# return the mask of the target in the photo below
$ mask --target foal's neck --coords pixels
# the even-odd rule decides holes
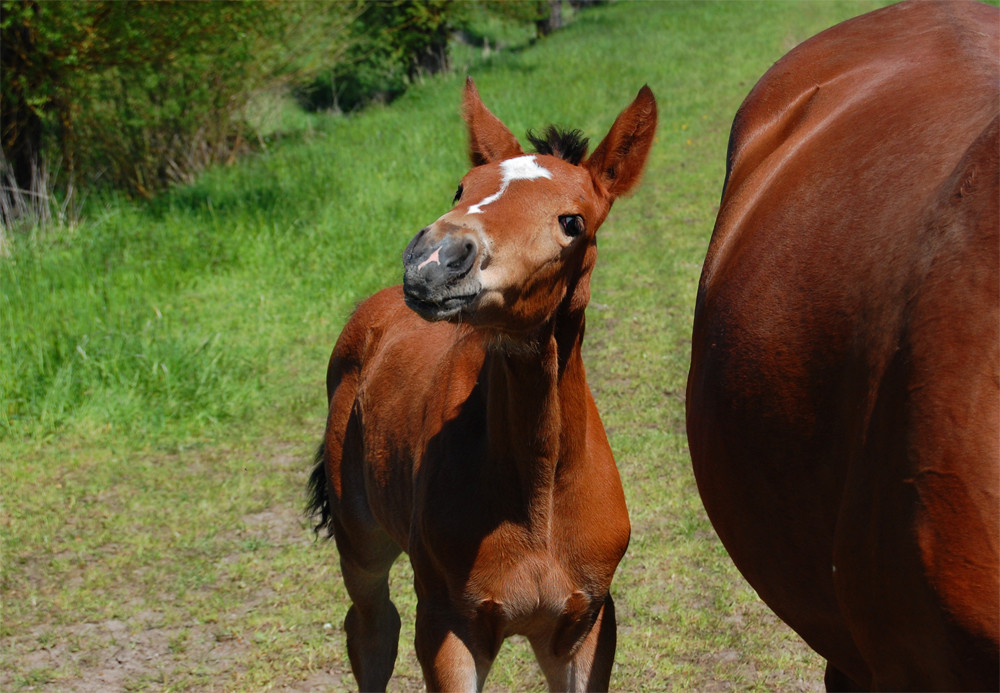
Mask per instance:
[[[551,508],[552,489],[558,475],[572,465],[565,440],[585,440],[587,392],[581,350],[583,331],[583,311],[570,322],[551,323],[527,340],[491,349],[487,363],[488,393],[489,465],[496,483],[515,487],[517,500],[530,523],[546,522]]]

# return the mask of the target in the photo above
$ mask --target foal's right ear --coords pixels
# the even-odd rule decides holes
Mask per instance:
[[[484,105],[472,80],[468,76],[463,101],[463,114],[469,134],[469,152],[472,165],[476,166],[522,155],[523,151],[517,140],[507,127],[494,115]]]

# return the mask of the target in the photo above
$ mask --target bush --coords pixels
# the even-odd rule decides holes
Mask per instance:
[[[350,27],[350,47],[341,61],[298,92],[299,100],[305,107],[314,110],[352,111],[372,101],[389,102],[404,91],[409,83],[420,75],[437,73],[448,68],[448,43],[456,14],[461,11],[461,4],[448,0],[367,0],[362,10]]]
[[[297,93],[312,110],[352,110],[370,101],[390,101],[417,78],[449,68],[449,39],[484,15],[546,33],[561,22],[561,0],[469,0],[349,0],[334,2],[267,0],[244,2],[133,1],[45,2],[38,0],[0,0],[0,85],[3,99],[0,167],[0,253],[4,242],[2,231],[27,218],[30,226],[75,210],[72,190],[104,184],[148,198],[172,182],[187,182],[208,165],[231,160],[255,140],[247,107],[262,94],[305,84]]]
[[[350,27],[350,47],[341,61],[296,92],[301,104],[309,110],[353,111],[371,102],[388,103],[404,92],[409,84],[421,77],[450,69],[449,43],[457,33],[465,40],[476,39],[486,44],[488,37],[479,35],[473,27],[487,17],[506,24],[532,27],[536,35],[543,35],[559,27],[561,20],[561,0],[366,0],[363,9]]]
[[[3,155],[19,186],[27,186],[40,160],[60,159],[63,179],[88,184],[101,180],[147,197],[174,181],[185,181],[204,166],[229,159],[244,147],[250,134],[245,117],[246,106],[255,94],[314,76],[322,67],[335,63],[347,47],[346,25],[357,15],[357,4],[266,1],[246,3],[210,2],[131,2],[45,3],[30,0],[0,2],[2,38]]]

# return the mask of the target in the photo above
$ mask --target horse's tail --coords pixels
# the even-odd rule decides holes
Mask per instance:
[[[330,499],[328,482],[325,464],[325,443],[321,443],[316,453],[314,460],[315,465],[310,477],[307,494],[309,498],[306,510],[307,518],[318,518],[318,522],[314,527],[314,533],[318,535],[321,531],[325,530],[328,538],[333,534],[333,512]]]

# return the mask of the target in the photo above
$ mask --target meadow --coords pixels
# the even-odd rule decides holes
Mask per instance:
[[[487,54],[471,50],[456,55],[454,72],[424,80],[395,102],[348,116],[296,113],[287,105],[270,115],[277,123],[264,151],[142,204],[108,195],[87,200],[83,223],[20,235],[0,264],[0,597],[0,690],[344,690],[353,687],[341,624],[347,608],[333,544],[315,540],[303,510],[311,457],[324,427],[326,361],[341,326],[358,300],[401,279],[400,253],[414,233],[448,209],[457,183],[468,167],[459,104],[466,71],[472,74],[487,105],[519,136],[550,123],[582,129],[595,144],[644,83],[659,100],[660,125],[644,181],[635,195],[619,201],[601,231],[584,352],[588,375],[621,471],[633,525],[632,542],[613,585],[619,616],[619,644],[612,685],[616,690],[822,690],[823,661],[765,607],[733,567],[704,514],[690,468],[684,429],[684,398],[695,290],[721,192],[729,127],[737,107],[759,76],[790,47],[827,27],[883,3],[855,0],[820,2],[621,2],[581,11],[567,28],[541,41]],[[420,690],[423,684],[412,648],[414,605],[409,564],[397,562],[392,585],[404,626],[392,690]],[[544,690],[544,682],[524,640],[506,643],[487,682],[487,690]]]

